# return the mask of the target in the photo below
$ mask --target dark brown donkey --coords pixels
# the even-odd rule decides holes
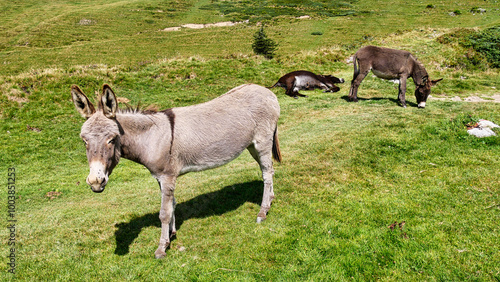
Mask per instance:
[[[166,256],[165,250],[170,243],[170,235],[176,234],[174,211],[175,205],[174,190],[177,177],[189,172],[205,170],[226,164],[237,157],[243,150],[247,149],[260,166],[264,183],[264,191],[260,211],[257,217],[257,222],[264,220],[274,198],[273,185],[273,166],[272,157],[281,162],[277,131],[277,125],[280,109],[276,96],[269,90],[261,86],[248,84],[240,86],[213,100],[205,103],[186,107],[174,108],[156,112],[124,111],[118,109],[115,94],[108,85],[104,85],[96,109],[77,85],[71,87],[72,98],[78,112],[87,119],[82,127],[80,136],[84,140],[90,169],[87,181],[93,192],[102,192],[107,184],[109,175],[122,157],[144,165],[158,181],[161,191],[161,205],[159,216],[161,223],[161,235],[158,248],[155,252],[156,259]]]
[[[279,79],[277,83],[268,88],[272,88],[277,86],[282,87],[286,90],[286,95],[290,96],[297,99],[299,97],[306,97],[308,96],[299,93],[299,90],[305,90],[322,89],[326,92],[336,92],[341,89],[334,84],[337,83],[344,83],[344,79],[340,78],[330,75],[317,75],[313,73],[308,71],[301,70],[299,71],[294,71],[286,74]]]
[[[415,94],[417,102],[419,108],[425,108],[426,101],[431,91],[431,87],[443,79],[434,80],[430,80],[427,72],[422,64],[410,53],[406,51],[373,46],[367,46],[358,50],[353,58],[354,66],[354,73],[349,94],[349,100],[357,103],[357,93],[359,85],[366,76],[371,70],[377,77],[390,80],[399,79],[399,93],[398,97],[402,106],[406,108],[406,101],[405,97],[406,89],[406,82],[407,78],[411,77],[416,85]]]

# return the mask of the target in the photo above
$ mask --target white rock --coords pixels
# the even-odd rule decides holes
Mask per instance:
[[[496,136],[496,133],[491,129],[496,128],[500,128],[498,125],[492,122],[487,120],[481,119],[474,128],[468,130],[468,133],[475,136],[480,138],[492,136]]]
[[[488,128],[492,129],[495,128],[500,128],[500,126],[490,121],[482,119],[480,119],[479,123],[478,121],[478,126],[481,128]]]
[[[481,138],[485,137],[496,136],[495,132],[489,128],[482,128],[476,127],[478,128],[473,128],[469,130],[468,131],[469,134]]]

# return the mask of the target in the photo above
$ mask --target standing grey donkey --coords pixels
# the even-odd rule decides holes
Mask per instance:
[[[269,90],[261,86],[249,84],[239,86],[217,98],[208,102],[191,106],[167,109],[162,111],[147,111],[119,110],[116,97],[110,86],[105,84],[98,98],[97,110],[77,85],[71,87],[72,99],[77,110],[86,120],[81,129],[81,137],[85,143],[90,172],[86,180],[92,191],[99,193],[104,191],[110,174],[122,157],[144,165],[158,181],[161,191],[161,205],[159,216],[161,223],[161,235],[155,257],[160,259],[166,255],[165,251],[170,243],[170,236],[176,233],[174,210],[175,206],[174,192],[177,177],[189,172],[200,171],[224,165],[239,156],[246,148],[260,166],[264,183],[264,191],[260,210],[257,216],[257,223],[265,220],[274,197],[273,186],[273,160],[282,161],[278,141],[277,124],[280,113],[280,108],[276,96]]]

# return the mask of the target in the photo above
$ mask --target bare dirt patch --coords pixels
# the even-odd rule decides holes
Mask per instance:
[[[168,31],[166,32],[173,31],[177,31],[182,29],[180,28],[197,29],[207,28],[214,27],[222,27],[233,26],[239,24],[246,23],[250,22],[247,19],[246,21],[238,22],[233,22],[229,21],[223,22],[204,24],[185,24],[178,27],[170,27],[160,30],[163,31]]]
[[[249,20],[244,20],[246,21],[234,22],[228,21],[222,22],[203,24],[185,24],[180,26],[174,27],[170,27],[160,30],[161,31],[169,32],[174,31],[178,31],[182,29],[183,28],[194,29],[198,29],[214,27],[223,27],[232,26],[245,23],[249,23]],[[308,15],[304,15],[306,16],[295,17],[298,19],[308,19],[312,18]]]
[[[24,97],[23,98],[24,94],[22,91],[12,88],[14,89],[11,89],[9,94],[7,94],[7,96],[8,100],[16,102],[19,104],[25,103],[29,102],[28,98]]]

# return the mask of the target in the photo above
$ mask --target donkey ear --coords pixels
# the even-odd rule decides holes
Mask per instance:
[[[103,88],[102,95],[100,96],[99,107],[99,108],[103,110],[104,115],[109,118],[115,118],[118,105],[116,97],[113,91],[109,85],[104,83]]]
[[[72,84],[71,89],[72,100],[77,110],[83,117],[88,119],[91,116],[96,112],[94,107],[87,97],[81,90],[77,85],[73,85]]]
[[[431,82],[431,86],[432,86],[436,85],[439,81],[443,80],[443,78],[435,80],[433,80]]]

